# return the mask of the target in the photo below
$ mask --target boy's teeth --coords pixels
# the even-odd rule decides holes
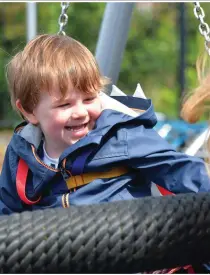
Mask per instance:
[[[84,125],[78,125],[80,126],[76,126],[70,127],[73,129],[78,129],[84,127]]]
[[[68,130],[75,131],[83,129],[86,125],[87,124],[83,124],[83,125],[68,127],[66,127]]]

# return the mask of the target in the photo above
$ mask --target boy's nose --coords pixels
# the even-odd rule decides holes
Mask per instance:
[[[73,109],[72,112],[72,117],[73,119],[77,119],[82,117],[87,116],[88,113],[86,108],[84,106],[80,105],[79,105]]]

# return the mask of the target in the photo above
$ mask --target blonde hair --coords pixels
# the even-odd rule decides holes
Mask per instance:
[[[198,74],[199,86],[193,91],[186,96],[185,95],[184,101],[181,112],[181,117],[182,115],[183,119],[190,123],[194,123],[198,121],[205,112],[208,109],[207,104],[210,99],[210,75],[209,68],[207,62],[209,58],[209,56],[205,53],[199,57],[196,63],[197,73]]]
[[[198,121],[201,117],[209,108],[208,104],[210,100],[210,74],[208,60],[209,62],[209,57],[206,52],[205,53],[201,55],[198,59],[196,63],[197,73],[198,74],[199,86],[193,91],[188,95],[185,97],[181,112],[181,115],[183,119],[190,123],[194,123]],[[208,152],[208,157],[205,157],[206,165],[207,170],[210,177],[210,166],[209,168],[210,158],[209,154],[210,152],[210,134],[209,136],[210,131],[209,130],[206,136],[206,141],[204,145],[204,149]]]
[[[50,93],[50,90],[55,82],[58,83],[62,96],[65,96],[69,81],[69,79],[75,88],[86,93],[96,93],[103,89],[105,85],[109,82],[106,78],[102,77],[95,59],[91,52],[83,45],[79,42],[67,36],[43,34],[38,36],[27,44],[23,50],[14,56],[7,66],[7,77],[12,106],[17,110],[15,104],[17,99],[19,99],[24,110],[30,113],[32,113],[39,101],[40,93],[46,90]]]

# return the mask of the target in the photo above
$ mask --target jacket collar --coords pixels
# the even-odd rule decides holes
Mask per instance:
[[[143,112],[137,116],[134,117],[120,112],[108,109],[104,110],[99,118],[96,122],[95,128],[89,133],[89,136],[94,136],[99,134],[99,132],[102,136],[104,135],[112,128],[117,125],[119,125],[129,123],[133,123],[139,125],[143,125],[147,127],[153,127],[155,126],[157,122],[157,118],[154,112],[153,106],[150,99],[147,100],[139,98],[135,98],[135,100],[138,101],[139,110],[140,109],[145,111]]]

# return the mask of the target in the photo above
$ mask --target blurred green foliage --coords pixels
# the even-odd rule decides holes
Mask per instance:
[[[164,112],[168,117],[177,117],[179,113],[180,99],[181,99],[180,88],[178,77],[179,63],[179,52],[180,42],[178,20],[178,3],[153,3],[149,5],[146,3],[136,3],[132,18],[126,47],[122,62],[121,69],[117,86],[126,93],[131,94],[134,92],[137,83],[139,82],[148,97],[152,98],[156,111]],[[0,120],[11,121],[15,121],[17,117],[12,110],[9,100],[5,76],[5,66],[10,59],[15,53],[23,48],[26,42],[26,3],[10,2],[0,2],[0,94],[1,98],[0,105]],[[68,24],[65,30],[67,34],[77,39],[83,43],[94,53],[96,48],[97,41],[100,28],[106,3],[95,2],[87,3],[89,2],[77,3],[70,3],[68,11]],[[193,15],[193,3],[185,3],[186,13],[186,91],[190,90],[196,87],[197,83],[197,79],[195,67],[195,63],[198,56],[204,49],[204,40],[198,30],[198,22]],[[58,33],[58,19],[61,10],[60,3],[46,2],[42,2],[37,3],[38,19],[38,33]],[[210,22],[210,3],[203,3],[200,5],[204,8],[206,15],[205,21]]]

